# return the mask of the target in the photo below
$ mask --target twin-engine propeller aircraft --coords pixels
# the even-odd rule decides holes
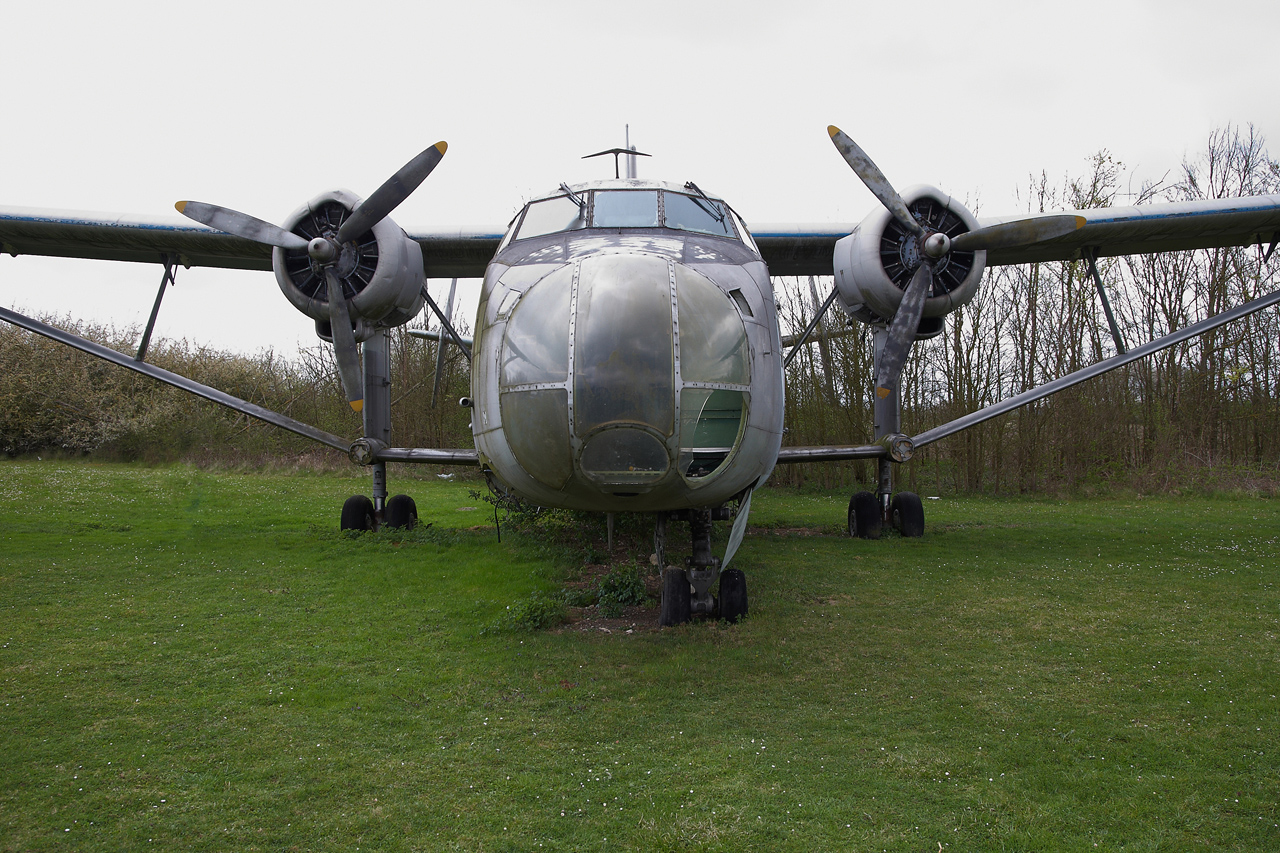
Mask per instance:
[[[373,495],[349,498],[340,517],[346,530],[414,524],[417,508],[407,495],[387,496],[387,461],[480,466],[493,489],[539,506],[654,514],[656,551],[664,568],[667,521],[677,517],[690,523],[693,551],[681,567],[665,567],[661,623],[672,626],[700,613],[735,620],[748,612],[745,575],[727,566],[744,533],[751,495],[780,463],[874,458],[878,463],[878,489],[853,495],[848,508],[849,533],[872,539],[891,523],[907,536],[922,536],[925,516],[918,495],[893,491],[893,468],[926,444],[1279,302],[1279,291],[1134,349],[1112,358],[913,437],[900,432],[899,380],[913,342],[941,333],[946,315],[973,300],[987,265],[1086,259],[1105,300],[1094,262],[1100,256],[1258,243],[1270,254],[1280,237],[1280,195],[979,219],[936,187],[918,186],[899,194],[861,148],[834,126],[828,130],[838,152],[883,205],[854,228],[763,227],[753,235],[733,207],[695,185],[623,178],[568,185],[527,203],[503,233],[406,233],[387,216],[436,168],[447,148],[443,142],[424,150],[365,200],[341,189],[318,195],[278,226],[221,206],[179,201],[177,209],[198,223],[0,208],[0,242],[7,253],[161,262],[166,270],[137,355],[132,358],[3,308],[1,319],[341,450],[373,472]],[[349,441],[145,363],[145,353],[164,291],[178,265],[272,269],[282,292],[332,344],[347,398],[363,419],[363,436]],[[783,349],[799,347],[836,300],[853,319],[873,327],[876,384],[873,441],[863,446],[783,447]],[[426,302],[470,360],[473,449],[398,448],[392,445],[386,331],[414,318]],[[835,288],[808,328],[792,340],[781,337],[770,275],[834,275]],[[460,337],[425,289],[426,277],[483,277],[473,341]],[[723,560],[711,552],[711,522],[730,518],[737,513]]]

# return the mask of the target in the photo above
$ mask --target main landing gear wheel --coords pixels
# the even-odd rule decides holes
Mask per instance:
[[[881,535],[882,521],[879,505],[875,494],[866,491],[855,493],[850,500],[848,511],[848,535],[866,539],[879,539]]]
[[[893,497],[890,512],[893,525],[905,537],[922,537],[924,532],[924,516],[921,498],[917,494],[909,492],[899,492]]]
[[[666,627],[682,624],[689,621],[691,617],[690,584],[685,570],[676,568],[664,569],[662,596],[659,622],[661,626]]]
[[[384,509],[384,522],[389,528],[406,529],[411,529],[417,525],[418,515],[415,502],[410,496],[402,494],[393,497],[388,500]]]
[[[719,602],[721,619],[730,622],[737,622],[748,615],[748,600],[745,574],[740,569],[729,569],[721,572]]]
[[[376,527],[376,517],[372,501],[366,495],[353,495],[345,501],[341,514],[341,531],[373,531]]]

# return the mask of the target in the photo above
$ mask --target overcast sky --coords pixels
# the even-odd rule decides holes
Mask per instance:
[[[590,0],[455,3],[325,2],[6,3],[0,41],[5,90],[0,140],[0,205],[170,216],[178,198],[212,201],[277,222],[321,190],[343,186],[365,196],[418,151],[443,138],[451,146],[441,166],[393,216],[406,229],[504,224],[526,199],[568,182],[613,176],[611,158],[583,161],[580,156],[622,143],[625,124],[643,152],[640,176],[695,182],[730,201],[749,222],[857,222],[877,204],[837,155],[824,129],[836,123],[863,146],[898,187],[930,182],[990,214],[1014,212],[1030,174],[1080,174],[1091,154],[1105,147],[1139,180],[1159,177],[1199,151],[1214,128],[1252,123],[1280,153],[1280,114],[1271,91],[1279,75],[1280,4],[1273,2],[1014,2],[888,3],[661,0],[606,5]],[[247,352],[269,345],[286,354],[315,341],[311,322],[287,305],[269,273],[183,270],[165,302],[157,334]],[[116,325],[144,324],[159,280],[159,266],[0,256],[0,303],[35,314],[53,312]],[[431,282],[442,296],[449,282]]]

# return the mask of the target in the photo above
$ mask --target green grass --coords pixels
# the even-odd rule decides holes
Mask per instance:
[[[754,529],[736,561],[749,575],[752,614],[742,625],[696,624],[664,631],[480,634],[511,604],[557,590],[569,569],[564,550],[506,531],[497,543],[489,505],[469,497],[467,484],[399,480],[434,527],[404,536],[344,537],[335,530],[341,499],[367,486],[362,476],[207,473],[196,469],[11,462],[0,464],[0,849],[815,850],[1280,849],[1279,502],[1242,499],[928,500],[925,538],[856,542],[840,535],[847,497],[764,490],[753,503]]]

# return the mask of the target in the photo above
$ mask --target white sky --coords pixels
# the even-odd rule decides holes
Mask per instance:
[[[0,63],[6,83],[0,139],[0,204],[166,216],[181,197],[216,202],[277,222],[318,192],[338,185],[366,195],[419,150],[443,138],[451,148],[438,170],[393,216],[406,229],[505,223],[524,201],[561,183],[612,176],[612,158],[583,161],[580,156],[622,143],[625,123],[642,152],[640,175],[696,183],[728,199],[749,222],[856,222],[877,204],[837,155],[824,128],[836,123],[864,147],[899,188],[927,181],[994,214],[1019,210],[1015,195],[1032,173],[1079,174],[1091,154],[1106,147],[1139,178],[1157,178],[1200,150],[1213,128],[1252,123],[1280,152],[1280,112],[1274,107],[1280,3],[1163,1],[901,3],[663,0],[610,4],[586,0],[454,3],[328,2],[67,2],[6,3],[0,35]],[[269,345],[286,354],[315,341],[310,322],[284,302],[270,273],[182,270],[165,299],[157,334],[245,352]],[[160,266],[0,256],[0,303],[28,313],[54,312],[116,325],[144,324],[160,278]],[[432,292],[442,298],[448,283],[432,281]]]

